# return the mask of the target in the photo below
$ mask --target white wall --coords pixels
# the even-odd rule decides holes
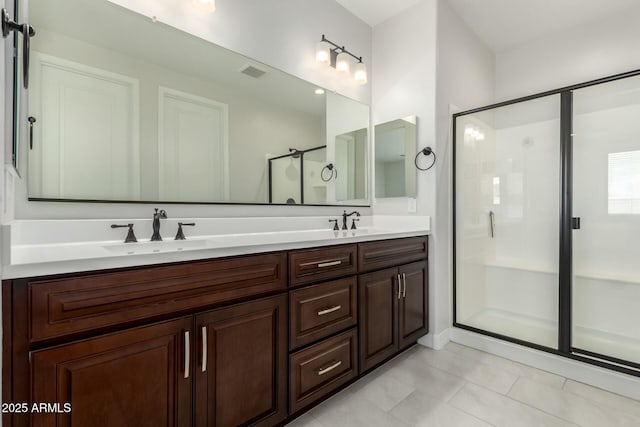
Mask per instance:
[[[640,50],[637,45],[640,38],[640,13],[625,12],[597,23],[578,26],[558,33],[550,34],[542,38],[499,54],[496,59],[496,101],[511,99],[561,87],[640,68]]]
[[[323,33],[329,38],[343,44],[349,49],[362,56],[364,61],[370,64],[371,52],[371,28],[366,24],[333,1],[317,0],[298,1],[294,0],[218,0],[215,14],[203,14],[195,11],[190,1],[178,2],[171,0],[113,0],[113,2],[148,16],[156,16],[158,20],[204,38],[219,45],[250,57],[286,72],[368,104],[370,100],[370,85],[361,86],[336,74],[334,69],[315,64],[314,48]],[[150,216],[153,205],[131,204],[97,204],[22,202],[17,207],[16,218],[144,218]],[[256,216],[301,215],[335,215],[341,213],[343,209],[328,207],[293,207],[172,205],[166,209],[174,217]],[[27,196],[19,185],[15,197],[25,201]],[[367,215],[372,211],[367,208],[360,208],[360,212]]]
[[[437,0],[425,0],[373,28],[373,52],[372,117],[374,125],[413,115],[417,115],[417,147],[434,146],[435,132],[436,62],[436,10]],[[433,216],[435,212],[435,177],[432,172],[418,175],[417,196],[419,214]],[[407,198],[391,198],[389,199],[376,199],[374,211],[379,214],[390,214],[407,213]]]
[[[434,263],[436,288],[432,298],[438,310],[434,325],[434,333],[439,334],[446,330],[453,322],[452,304],[452,197],[453,193],[451,180],[452,162],[451,113],[492,103],[494,99],[495,83],[495,56],[451,9],[447,1],[441,0],[438,3],[438,29],[437,82],[436,143],[434,149],[439,158],[435,169],[436,181],[435,196],[436,210],[434,227],[434,250],[437,255]]]
[[[436,167],[430,171],[417,173],[417,214],[432,216],[432,233],[430,240],[430,314],[431,336],[424,342],[438,346],[438,338],[451,324],[451,224],[450,141],[449,137],[451,105],[466,108],[492,103],[494,91],[494,56],[450,9],[446,1],[426,0],[375,27],[373,33],[374,62],[373,67],[372,106],[374,124],[412,115],[418,116],[418,149],[430,145],[439,157]],[[407,198],[375,199],[374,210],[375,214],[396,213],[407,213]]]

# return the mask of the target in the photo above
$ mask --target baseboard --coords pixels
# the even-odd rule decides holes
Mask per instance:
[[[448,328],[438,334],[434,334],[430,333],[418,339],[418,343],[426,347],[432,348],[436,350],[441,350],[450,340],[450,328]]]
[[[512,343],[455,327],[447,330],[451,341],[534,367],[577,381],[635,399],[640,400],[640,378],[553,354]]]

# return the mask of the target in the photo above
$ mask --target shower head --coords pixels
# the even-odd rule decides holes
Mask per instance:
[[[299,158],[301,151],[295,148],[289,148],[289,152],[292,153],[293,153],[293,158]]]

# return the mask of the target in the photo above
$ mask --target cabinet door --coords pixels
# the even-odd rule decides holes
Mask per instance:
[[[186,337],[192,326],[192,315],[180,319],[127,330],[53,348],[32,352],[32,402],[59,403],[63,412],[63,403],[71,403],[71,413],[31,413],[31,426],[150,426],[190,426],[192,421],[192,389],[189,354],[190,341]]]
[[[196,325],[199,341],[196,352],[195,377],[195,425],[221,427],[245,425],[271,426],[283,420],[287,417],[287,295],[281,295],[211,311],[196,316]]]
[[[392,268],[359,276],[359,310],[360,372],[364,372],[397,352],[398,348],[398,329],[397,325],[398,293],[397,268]]]
[[[399,274],[401,278],[401,298],[399,301],[399,333],[400,349],[404,349],[412,344],[419,338],[428,332],[428,296],[427,263],[422,261],[402,266],[399,269]]]

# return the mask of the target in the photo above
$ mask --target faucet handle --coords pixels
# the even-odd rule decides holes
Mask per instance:
[[[338,231],[340,230],[338,224],[338,220],[336,219],[329,219],[329,222],[334,222],[333,232],[334,231]]]
[[[186,223],[178,222],[178,229],[177,233],[175,237],[175,240],[184,240],[186,239],[182,228],[184,226],[194,226],[196,225],[195,222],[190,223]]]
[[[353,218],[352,220],[352,224],[350,229],[352,230],[356,230],[357,228],[355,223],[356,221],[360,221],[360,219],[358,218]]]
[[[131,223],[123,225],[113,224],[111,226],[112,229],[119,228],[123,228],[128,227],[128,232],[126,237],[124,243],[132,243],[137,242],[137,239],[134,233],[134,228],[133,230],[134,224],[132,223]]]

